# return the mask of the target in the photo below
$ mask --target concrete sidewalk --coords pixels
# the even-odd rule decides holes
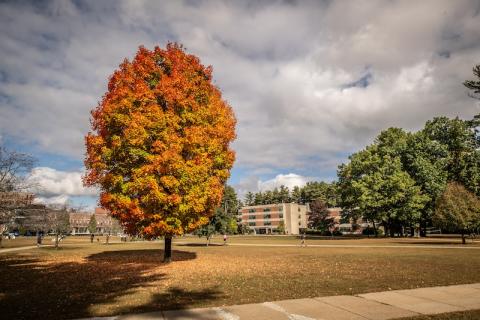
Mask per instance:
[[[473,284],[424,288],[381,292],[364,294],[356,296],[336,296],[289,300],[222,307],[166,311],[102,318],[90,318],[94,319],[129,320],[149,320],[153,319],[170,320],[185,320],[189,319],[212,320],[312,320],[316,319],[347,320],[363,320],[368,319],[373,320],[394,319],[414,316],[480,309],[480,283]]]

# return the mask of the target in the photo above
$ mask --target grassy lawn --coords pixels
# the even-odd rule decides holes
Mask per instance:
[[[388,245],[417,244],[417,248],[383,248],[269,247],[232,245],[237,244],[300,244],[296,238],[229,237],[230,246],[221,246],[221,237],[214,238],[212,246],[204,247],[205,239],[192,238],[175,239],[173,263],[166,265],[162,264],[162,242],[132,242],[107,245],[85,241],[67,242],[59,251],[49,247],[0,255],[0,308],[3,317],[34,318],[76,318],[168,309],[228,305],[296,298],[360,293],[399,289],[480,282],[480,250],[422,248],[426,240],[389,239],[337,240],[309,240],[307,244]],[[438,239],[433,242],[438,246],[456,244],[457,239],[452,240]]]
[[[403,318],[400,320],[476,320],[480,319],[480,310],[470,310],[472,311],[468,311],[449,313],[435,315],[423,316],[419,316],[407,318]]]

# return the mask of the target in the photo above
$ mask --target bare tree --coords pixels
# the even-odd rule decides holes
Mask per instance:
[[[32,156],[24,153],[19,153],[14,151],[10,151],[1,146],[0,147],[0,192],[11,192],[24,190],[31,187],[26,180],[27,175],[31,170],[36,161]]]
[[[33,167],[35,159],[30,155],[13,151],[9,151],[0,145],[0,248],[3,234],[12,226],[15,225],[17,217],[21,216],[22,211],[33,204],[33,194],[21,192],[32,186],[27,181],[27,175]]]
[[[44,205],[37,205],[33,203],[34,195],[30,193],[18,192],[0,192],[0,248],[1,246],[2,237],[1,235],[9,229],[9,228],[27,223],[37,226],[39,223],[34,220],[36,219],[30,219],[30,216],[40,217],[43,216],[36,211],[44,212]]]
[[[69,220],[70,215],[66,205],[59,207],[51,207],[47,208],[46,217],[46,225],[49,231],[55,235],[55,248],[58,249],[60,236],[66,235],[70,230],[70,218]]]

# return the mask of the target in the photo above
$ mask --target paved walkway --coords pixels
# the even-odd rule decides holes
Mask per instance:
[[[473,284],[424,288],[408,290],[400,290],[363,294],[355,296],[336,296],[290,300],[209,308],[166,311],[92,319],[127,320],[187,320],[191,319],[210,320],[310,320],[318,319],[331,320],[382,320],[469,310],[480,309],[480,283]]]
[[[14,247],[10,248],[1,248],[0,250],[0,254],[5,253],[34,249],[38,248],[38,246],[37,245],[33,245],[31,246]],[[81,244],[87,244],[87,242],[83,243],[62,243],[59,245],[60,247],[69,246],[77,246]],[[52,244],[43,244],[39,247],[54,247],[54,245]],[[112,241],[108,244],[114,244],[121,243],[123,242],[117,241]],[[99,244],[106,244],[103,242]],[[133,242],[132,242],[130,243],[135,243]]]
[[[33,249],[37,248],[37,246],[35,245],[33,246],[25,246],[21,247],[5,248],[0,249],[0,254],[3,253],[5,253],[19,251]]]
[[[309,244],[307,243],[306,247],[323,248],[404,248],[427,249],[457,249],[476,250],[480,250],[480,246],[453,245],[434,244],[430,245],[419,244],[393,245],[378,245],[360,244],[356,245],[344,244]],[[227,246],[236,246],[259,247],[300,247],[300,244],[272,244],[264,243],[266,244],[258,243],[228,243]],[[173,242],[173,245],[180,244],[188,245],[189,244],[194,244],[191,242],[183,242],[179,241],[177,242]],[[220,245],[222,244],[213,243],[213,245]]]

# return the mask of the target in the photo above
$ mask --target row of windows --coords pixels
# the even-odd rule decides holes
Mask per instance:
[[[270,226],[272,225],[271,222],[267,221],[266,221],[262,224],[265,226]],[[248,225],[251,226],[256,226],[256,223],[254,222],[249,222]]]
[[[264,214],[263,218],[266,219],[271,219],[271,215],[269,214]],[[248,218],[250,220],[254,220],[256,219],[256,215],[249,215]],[[283,214],[279,214],[279,218],[283,218]]]
[[[265,208],[264,207],[263,212],[268,212],[272,211],[272,208]],[[249,209],[248,211],[249,213],[253,213],[256,212],[256,209]],[[275,208],[279,211],[283,211],[283,207],[277,207],[279,208]],[[274,207],[273,209],[275,209]]]

